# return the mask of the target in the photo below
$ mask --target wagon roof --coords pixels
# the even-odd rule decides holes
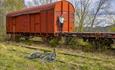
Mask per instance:
[[[31,7],[29,8],[24,8],[24,9],[13,12],[7,14],[7,16],[16,16],[24,14],[35,13],[37,13],[41,11],[48,10],[54,8],[57,3],[61,2],[62,1],[58,1],[56,2],[44,5]],[[65,0],[63,0],[65,1],[67,0]],[[69,1],[67,1],[67,2],[68,2]],[[70,2],[70,4],[71,4],[71,3]],[[72,6],[73,6],[73,5],[72,4]]]

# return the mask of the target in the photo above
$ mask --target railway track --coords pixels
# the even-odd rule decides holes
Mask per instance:
[[[60,54],[67,56],[71,56],[76,57],[86,58],[92,60],[100,61],[107,62],[107,63],[111,61],[108,60],[108,61],[100,58],[90,57],[77,54],[64,51],[61,51],[57,50],[59,51],[55,53]],[[32,46],[26,45],[17,45],[15,46],[20,46],[21,47],[35,50],[39,50],[43,52],[45,51],[46,52],[52,52],[51,47],[50,49],[46,49]],[[62,63],[64,62],[63,60]],[[61,62],[61,61],[60,60],[60,62]]]

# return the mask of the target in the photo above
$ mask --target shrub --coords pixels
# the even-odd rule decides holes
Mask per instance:
[[[65,39],[65,43],[68,45],[69,45],[70,48],[75,49],[81,49],[86,51],[90,51],[92,49],[92,45],[90,43],[86,42],[82,39],[74,37],[70,37],[69,39],[69,37]]]
[[[68,38],[67,42],[66,43],[71,47],[69,48],[73,48],[71,49],[77,48],[78,44],[78,43],[77,39],[73,37],[74,38]]]
[[[51,46],[52,47],[57,47],[59,44],[59,40],[56,38],[54,38],[50,40],[49,43]]]

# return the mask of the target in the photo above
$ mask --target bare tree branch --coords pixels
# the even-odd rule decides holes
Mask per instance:
[[[104,4],[108,2],[108,0],[99,0],[98,4],[97,5],[96,12],[94,12],[93,17],[91,24],[91,29],[90,29],[91,31],[93,27],[97,16],[100,11],[102,8]]]
[[[79,1],[75,1],[75,6],[76,10],[77,8],[76,15],[77,18],[75,19],[79,20],[77,22],[79,25],[78,31],[81,32],[83,31],[83,25],[85,21],[88,14],[88,10],[90,5],[90,0],[81,0],[78,2]],[[80,3],[80,9],[77,9],[78,8],[77,5],[78,7]]]

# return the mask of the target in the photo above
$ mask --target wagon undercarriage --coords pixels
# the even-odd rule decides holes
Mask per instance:
[[[65,38],[66,44],[68,44],[66,43],[74,38],[77,39],[78,38],[83,39],[83,40],[88,42],[97,48],[103,46],[107,46],[107,48],[111,48],[111,45],[114,44],[115,36],[115,34],[113,33],[85,33],[87,32],[81,33],[76,32],[72,33],[74,32],[68,33],[64,32],[60,33],[62,32],[58,33],[9,33],[10,37],[10,41],[11,39],[14,40],[18,40],[22,37],[26,39],[24,40],[27,40],[34,37],[41,37],[42,38],[44,42],[48,42],[53,39],[58,39],[59,42],[62,38]]]

